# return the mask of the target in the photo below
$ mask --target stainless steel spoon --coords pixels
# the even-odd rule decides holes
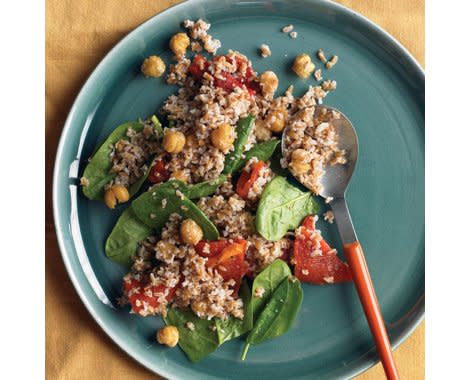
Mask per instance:
[[[346,150],[347,158],[347,163],[343,165],[327,165],[321,181],[323,188],[319,195],[324,198],[332,199],[329,203],[334,214],[339,233],[343,243],[343,249],[352,274],[355,285],[372,334],[374,338],[387,379],[399,379],[398,371],[394,361],[390,344],[366,262],[365,257],[355,231],[346,202],[345,195],[348,185],[354,171],[358,155],[358,142],[354,127],[345,115],[331,107],[317,105],[314,112],[318,113],[323,109],[339,112],[340,118],[332,121],[338,135],[339,148]],[[282,138],[282,153],[285,158],[287,143],[286,135],[290,125],[285,128]],[[291,169],[292,175],[302,182]],[[303,183],[307,188],[307,184]]]

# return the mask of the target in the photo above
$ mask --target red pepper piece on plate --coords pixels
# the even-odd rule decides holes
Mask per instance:
[[[336,251],[331,248],[324,239],[320,238],[318,242],[314,239],[313,234],[315,227],[314,216],[307,216],[297,233],[294,244],[294,252],[295,276],[301,281],[316,284],[328,284],[352,281],[352,277],[349,266],[345,263],[336,255]],[[315,249],[318,244],[320,253]]]
[[[225,248],[230,244],[228,240],[220,239],[222,240],[212,241],[200,241],[195,247],[196,252],[201,256],[205,257],[218,256],[222,251]]]
[[[126,296],[130,303],[132,312],[141,315],[141,311],[150,308],[156,308],[160,305],[159,298],[166,293],[167,289],[164,285],[154,286],[146,286],[141,282],[133,278],[129,275],[124,277],[123,284],[123,289]],[[176,291],[176,287],[169,289],[165,297],[168,302],[174,297]]]
[[[170,175],[168,171],[166,170],[165,166],[165,162],[162,160],[156,160],[154,164],[150,170],[148,177],[148,180],[152,183],[160,183],[165,181],[169,179]]]
[[[247,245],[247,241],[242,239],[235,239],[232,243],[226,240],[223,241],[228,244],[223,249],[217,253],[208,257],[207,264],[206,262],[207,267],[216,269],[225,281],[232,280],[236,281],[235,282],[234,290],[238,291],[243,277],[248,272],[248,265],[245,261],[245,254]],[[219,250],[223,244],[214,245],[212,241],[214,251]]]
[[[236,189],[236,193],[246,200],[250,189],[254,183],[258,179],[260,171],[266,166],[265,161],[258,161],[252,165],[252,169],[248,172],[243,170],[237,182]]]

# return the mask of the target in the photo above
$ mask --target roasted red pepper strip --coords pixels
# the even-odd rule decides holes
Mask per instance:
[[[140,312],[147,307],[156,308],[159,306],[159,297],[163,294],[165,294],[167,288],[163,285],[146,287],[143,283],[133,278],[129,275],[124,277],[123,284],[123,289],[126,296],[130,303],[132,312],[142,315]],[[168,289],[168,293],[165,297],[168,302],[174,297],[177,288],[176,287]]]
[[[228,92],[232,92],[236,88],[245,85],[248,92],[252,95],[261,91],[259,83],[255,81],[256,77],[252,68],[248,66],[248,62],[237,56],[235,60],[236,64],[236,72],[222,72],[221,75],[224,78],[216,77],[214,79],[214,86],[222,88]],[[209,61],[201,55],[196,55],[193,60],[188,69],[189,72],[194,79],[200,80],[205,72],[208,72],[211,65],[224,57],[228,63],[233,64],[233,60],[227,56],[215,56],[212,61]],[[241,71],[242,66],[246,68],[244,74]]]
[[[200,55],[196,55],[193,60],[188,69],[188,70],[194,78],[198,80],[202,78],[204,72],[208,69],[209,65],[209,63],[204,57]]]
[[[316,284],[338,283],[352,280],[350,269],[347,265],[338,258],[335,251],[322,239],[319,241],[320,247],[321,255],[314,255],[314,251],[317,244],[312,237],[312,233],[315,228],[313,216],[309,216],[304,219],[302,226],[297,233],[294,244],[294,252],[295,276],[301,281]]]
[[[222,240],[212,241],[200,241],[195,247],[196,252],[201,256],[206,257],[216,256],[220,254],[224,248],[225,248],[230,244],[228,240],[220,239]]]
[[[207,263],[206,262],[207,267],[216,269],[226,282],[231,279],[235,281],[234,290],[238,291],[242,279],[247,272],[248,266],[245,260],[245,254],[247,246],[247,241],[242,239],[237,239],[232,242],[226,240],[214,241],[204,244],[209,244],[209,252],[210,252]],[[196,248],[197,253],[202,252],[203,246],[198,244]],[[208,254],[206,253],[201,255],[204,256]]]
[[[243,170],[237,182],[236,189],[236,193],[242,197],[242,198],[247,199],[249,191],[254,182],[258,179],[260,171],[266,166],[265,161],[259,161],[252,165],[250,172]]]
[[[169,179],[170,175],[168,171],[166,170],[165,166],[165,162],[162,160],[156,160],[154,164],[150,170],[148,177],[148,180],[152,183],[160,183],[165,181]]]

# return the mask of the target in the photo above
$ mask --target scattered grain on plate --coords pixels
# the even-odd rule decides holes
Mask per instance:
[[[333,57],[325,64],[327,65],[325,65],[328,70],[330,69],[338,62],[339,58],[337,55],[333,55]]]
[[[309,270],[307,269],[302,269],[301,273],[304,275],[307,275],[305,276],[309,275]]]
[[[254,292],[254,296],[258,298],[262,298],[265,292],[265,289],[262,287],[257,287]]]
[[[155,219],[156,218],[156,214],[152,213],[149,215],[151,219]]]
[[[267,57],[271,56],[271,52],[270,47],[266,44],[261,44],[260,49],[260,53],[263,58],[267,58]]]
[[[325,203],[329,204],[334,198],[330,196],[328,196],[327,198],[326,196]]]
[[[191,44],[191,51],[198,53],[202,52],[203,48],[199,42],[195,41],[194,40]]]
[[[321,86],[323,90],[327,91],[331,91],[335,90],[337,86],[337,82],[333,80],[326,80],[322,82]]]
[[[165,198],[164,197],[161,201],[161,207],[164,208],[166,207],[167,203],[167,199]]]
[[[333,212],[331,210],[327,210],[323,215],[324,220],[331,224],[333,223],[335,217]]]
[[[289,35],[292,39],[296,39],[298,35],[299,34],[295,31],[293,31],[289,33]]]
[[[315,70],[313,75],[315,79],[315,80],[319,81],[323,79],[322,77],[322,73],[321,69],[316,69],[318,70]]]
[[[81,185],[87,187],[85,186],[89,186],[90,182],[89,181],[86,177],[81,177],[80,179],[80,183]]]
[[[332,276],[328,277],[324,277],[323,280],[327,283],[331,284],[334,283],[334,277]]]
[[[327,61],[327,60],[322,49],[320,48],[317,53],[317,57],[319,58],[322,63],[326,63]]]
[[[293,31],[294,27],[292,24],[290,24],[285,26],[281,29],[283,33],[289,33]]]

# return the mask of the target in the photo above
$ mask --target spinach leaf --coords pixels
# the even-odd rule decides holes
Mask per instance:
[[[223,184],[227,180],[227,176],[222,174],[216,179],[188,185],[183,182],[179,180],[174,179],[170,179],[169,181],[159,184],[157,184],[149,188],[148,192],[152,192],[161,187],[166,187],[170,186],[176,190],[180,190],[184,195],[190,199],[200,199],[198,198],[209,196],[215,193],[219,186]]]
[[[135,254],[138,243],[150,235],[153,230],[141,222],[135,215],[131,207],[128,207],[121,215],[105,243],[105,253],[108,258],[122,265],[126,265],[127,266],[131,264],[131,257]]]
[[[258,207],[256,215],[256,227],[261,236],[270,241],[276,241],[280,239],[290,230],[297,228],[305,216],[316,213],[318,209],[318,205],[313,197],[312,193],[302,191],[295,186],[289,183],[285,177],[276,176],[265,188],[262,194]]]
[[[280,284],[273,294],[270,300],[259,316],[254,326],[246,340],[242,355],[242,360],[245,359],[250,345],[256,345],[284,334],[291,328],[296,318],[302,302],[303,296],[303,292],[299,281],[294,277],[288,277]]]
[[[104,190],[104,186],[112,180],[116,175],[116,173],[110,173],[111,165],[112,167],[111,156],[112,148],[116,142],[122,139],[127,139],[126,131],[130,128],[134,129],[136,132],[140,132],[144,127],[143,123],[135,122],[127,122],[117,127],[100,146],[93,155],[87,165],[82,176],[88,180],[88,184],[86,186],[82,186],[83,193],[88,199],[99,200],[103,199]]]
[[[110,173],[112,162],[111,158],[112,148],[121,139],[128,140],[127,131],[130,127],[137,132],[143,131],[144,123],[138,121],[136,122],[129,122],[119,125],[98,148],[92,156],[83,173],[82,177],[87,179],[88,184],[82,187],[83,194],[88,198],[94,200],[102,200],[104,193],[104,186],[116,177],[116,173]],[[147,177],[150,170],[150,166],[145,174],[128,189],[131,197],[139,190]],[[158,136],[162,136],[159,131],[162,130],[161,124],[154,114],[151,119],[157,131]]]
[[[183,202],[176,194],[176,189],[181,189],[180,191],[187,196],[197,197],[211,195],[217,188],[216,183],[224,183],[225,176],[214,181],[192,185],[186,185],[179,181],[170,181],[154,186],[134,200],[131,206],[125,210],[116,223],[105,244],[105,253],[108,258],[120,264],[128,266],[131,262],[131,257],[135,254],[138,243],[152,234],[154,230],[159,232],[172,212],[177,212],[185,217],[192,218],[200,225],[208,239],[213,240],[218,238],[218,232],[216,228],[197,206],[187,199]],[[134,201],[140,217],[136,215],[133,207]],[[167,204],[163,207],[162,201],[165,197]],[[188,211],[182,210],[181,206],[187,207]],[[159,204],[155,199],[160,199]],[[150,217],[150,222],[146,216]]]
[[[190,199],[196,199],[214,194],[217,188],[221,185],[227,180],[227,176],[222,174],[216,179],[195,184],[187,185],[182,183],[181,187],[181,191]]]
[[[189,309],[184,309],[172,308],[170,307],[164,320],[167,325],[172,325],[178,328],[179,338],[178,344],[192,362],[197,362],[215,350],[219,345],[217,333],[214,327],[214,321],[201,319]],[[194,330],[190,330],[187,326],[188,321],[194,325]]]
[[[162,136],[163,138],[163,128],[161,123],[155,115],[152,115],[151,120],[154,125],[154,127],[157,133],[157,137],[161,138]]]
[[[245,153],[245,159],[241,160],[234,166],[233,171],[234,172],[238,171],[241,168],[248,162],[248,160],[254,157],[258,158],[259,160],[266,161],[270,159],[276,148],[279,144],[281,140],[274,139],[257,144],[252,147],[249,151]]]
[[[282,281],[291,275],[291,271],[288,265],[282,259],[277,259],[255,277],[252,288],[252,306],[253,318],[256,319],[259,315],[264,307],[268,302],[275,291]],[[264,290],[262,297],[257,297],[255,296],[257,288],[260,288]]]
[[[255,121],[255,117],[251,115],[246,117],[239,120],[238,124],[236,129],[237,137],[234,143],[234,147],[233,151],[226,155],[225,160],[225,166],[223,172],[225,174],[230,174],[234,172],[237,165],[238,165],[242,158],[245,147],[252,129],[253,129]]]
[[[225,321],[218,319],[216,319],[217,332],[218,336],[219,346],[225,342],[240,336],[251,330],[253,326],[253,321],[252,302],[251,293],[248,284],[244,281],[240,289],[240,297],[242,298],[244,305],[244,316],[243,320],[241,320],[232,316]]]
[[[200,226],[203,231],[205,240],[214,240],[218,239],[219,235],[217,228],[201,210],[179,190],[179,184],[175,181],[170,181],[153,188],[140,196],[132,202],[131,206],[135,214],[145,225],[159,232],[172,213],[177,213],[186,218],[192,219]]]

